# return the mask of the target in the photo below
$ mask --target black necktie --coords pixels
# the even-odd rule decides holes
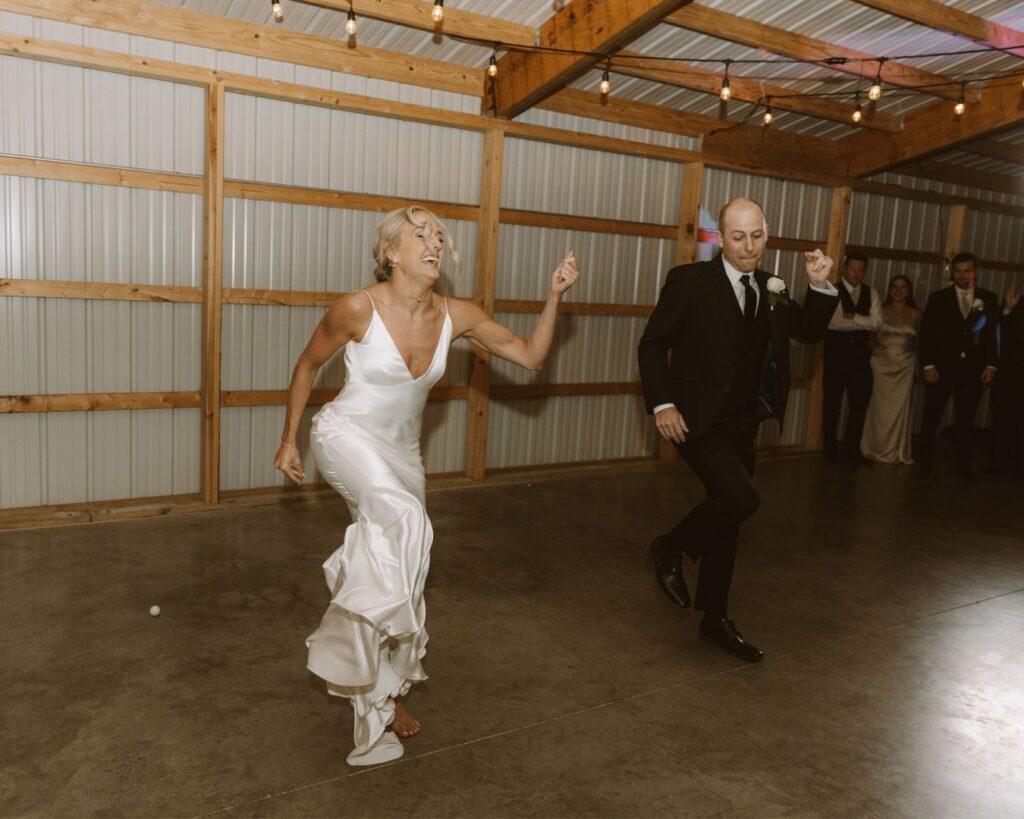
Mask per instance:
[[[744,289],[744,308],[743,312],[746,325],[749,327],[753,325],[756,313],[757,303],[757,295],[750,283],[750,275],[741,275],[740,280]]]

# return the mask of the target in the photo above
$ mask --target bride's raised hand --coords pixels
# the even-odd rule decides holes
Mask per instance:
[[[551,286],[551,295],[557,297],[562,296],[578,280],[580,273],[575,260],[574,252],[570,251],[566,257],[561,262],[552,275]]]
[[[298,449],[297,447],[281,442],[274,460],[274,466],[284,474],[297,485],[301,485],[305,477],[304,471]]]

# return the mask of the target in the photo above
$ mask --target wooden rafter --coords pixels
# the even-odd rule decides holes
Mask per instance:
[[[959,150],[978,155],[996,159],[1010,163],[1024,164],[1024,146],[1007,143],[991,139],[974,142],[960,146]]]
[[[899,168],[899,172],[903,174],[945,182],[1006,193],[1020,196],[1024,195],[1024,175],[1007,175],[981,171],[955,164],[923,161]]]
[[[545,47],[584,53],[509,52],[500,59],[498,75],[486,84],[483,111],[491,110],[499,116],[512,118],[542,101],[577,78],[600,61],[598,54],[610,54],[656,25],[668,14],[691,0],[589,0],[583,2],[567,4],[544,23],[540,31],[540,44]]]
[[[455,8],[446,8],[442,24],[435,23],[431,18],[432,4],[421,0],[359,0],[353,5],[358,18],[376,19],[421,30],[480,40],[527,46],[534,46],[534,29],[528,26]],[[349,9],[349,0],[297,0],[305,4],[345,12]]]
[[[979,100],[970,102],[966,114],[957,118],[948,102],[942,102],[906,117],[903,134],[896,137],[875,133],[866,133],[845,142],[844,151],[848,163],[847,172],[850,177],[866,176],[969,142],[1018,122],[1024,121],[1024,92],[1021,87],[1021,76],[1016,76],[988,83],[983,87]]]
[[[787,96],[794,93],[791,89],[733,75],[730,79],[730,89],[734,99],[757,103],[769,96],[772,108],[842,123],[850,125],[852,105],[821,98]],[[717,95],[721,91],[722,74],[702,67],[671,61],[646,58],[642,55],[626,51],[619,54],[623,59],[613,62],[613,72]],[[895,133],[901,130],[900,121],[894,115],[867,110],[861,125],[867,128]]]
[[[350,47],[340,41],[292,31],[278,26],[258,25],[219,15],[208,14],[170,7],[146,0],[0,0],[0,9],[47,19],[242,54],[476,96],[480,93],[483,71],[451,63],[360,46]]]
[[[830,69],[859,77],[873,78],[878,70],[877,56],[841,46],[696,4],[692,4],[666,17],[665,22],[682,28],[779,55],[801,60],[820,61],[833,57],[842,58],[850,62],[829,64]],[[882,69],[883,81],[902,88],[929,85],[939,87],[929,88],[926,93],[955,100],[959,94],[959,89],[950,83],[948,78],[894,61],[886,61]]]
[[[731,123],[725,120],[611,96],[606,96],[576,89],[565,89],[549,97],[536,107],[561,113],[691,136],[698,136],[718,128],[729,127]]]
[[[935,0],[855,0],[860,4],[921,25],[966,38],[979,43],[1002,49],[1024,46],[1024,33],[976,15],[965,12]],[[1011,54],[1024,58],[1024,48],[1019,48]]]

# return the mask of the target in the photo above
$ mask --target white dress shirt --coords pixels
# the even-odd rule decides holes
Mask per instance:
[[[745,302],[746,296],[745,289],[741,280],[741,276],[749,276],[751,287],[757,296],[759,306],[761,298],[760,289],[753,273],[743,273],[730,264],[723,255],[722,260],[724,268],[736,295],[741,313],[745,308]],[[809,288],[828,295],[834,295],[838,292],[830,282],[826,282],[824,288],[809,284]],[[656,405],[653,410],[655,415],[664,409],[676,406],[673,402]]]
[[[835,311],[828,325],[828,330],[841,331],[877,331],[882,323],[882,308],[881,299],[877,290],[872,287],[871,292],[870,306],[868,315],[854,313],[853,318],[848,318],[844,315],[842,301],[837,304]],[[861,293],[861,284],[854,287],[841,277],[841,286],[845,287],[855,305],[859,301]]]

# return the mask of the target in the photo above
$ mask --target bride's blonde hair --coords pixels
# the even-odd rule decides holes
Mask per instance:
[[[375,265],[374,275],[378,282],[388,281],[392,274],[392,266],[387,252],[397,249],[402,230],[407,223],[417,227],[426,227],[433,224],[441,235],[445,251],[445,258],[451,257],[456,275],[460,269],[461,257],[454,245],[449,229],[433,212],[421,206],[415,205],[394,210],[384,216],[378,223],[375,230],[373,253]]]

